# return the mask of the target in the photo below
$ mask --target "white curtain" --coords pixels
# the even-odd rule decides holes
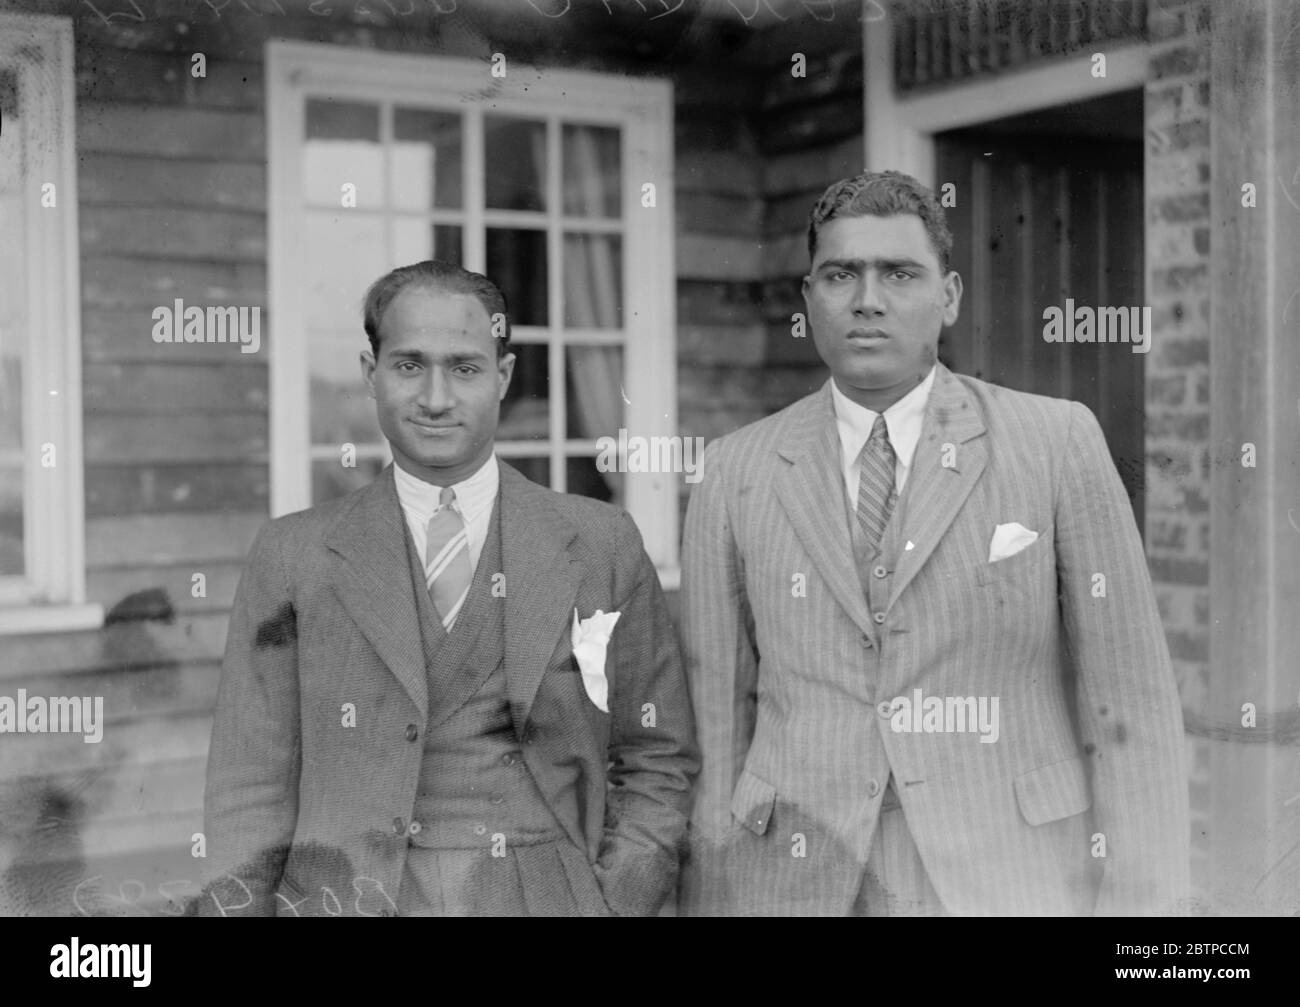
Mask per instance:
[[[565,236],[564,282],[566,309],[565,328],[617,328],[619,320],[620,267],[611,238],[599,235],[569,235]],[[574,407],[583,438],[617,437],[622,418],[623,373],[621,348],[614,346],[570,346],[568,351],[575,392]],[[606,199],[606,182],[593,129],[578,127],[572,134],[570,175],[565,179],[565,214],[589,217],[602,217]],[[615,186],[620,172],[616,169],[609,173],[609,182]],[[612,474],[606,474],[606,482],[614,489]]]

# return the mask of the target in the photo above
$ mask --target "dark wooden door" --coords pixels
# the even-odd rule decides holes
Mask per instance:
[[[955,240],[953,264],[966,285],[959,320],[940,340],[940,359],[950,368],[1014,389],[1077,400],[1089,406],[1097,416],[1132,503],[1139,529],[1143,530],[1144,434],[1144,357],[1126,343],[1047,343],[1043,337],[1045,308],[1065,308],[1067,297],[1077,306],[1141,306],[1143,301],[1143,150],[1140,142],[1064,136],[1010,135],[996,131],[964,130],[940,135],[937,147],[937,181],[955,183],[956,205],[946,209]]]

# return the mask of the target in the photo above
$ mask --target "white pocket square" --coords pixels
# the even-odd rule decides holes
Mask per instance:
[[[573,653],[579,665],[583,686],[592,702],[603,712],[608,713],[608,682],[605,670],[606,651],[613,629],[622,613],[618,612],[605,613],[599,609],[590,617],[580,621],[576,607],[571,637]]]
[[[1023,550],[1036,541],[1039,533],[1026,528],[1018,522],[997,525],[990,544],[988,562],[993,563],[1008,558]]]

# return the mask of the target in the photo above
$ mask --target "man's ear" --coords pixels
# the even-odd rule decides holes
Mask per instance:
[[[498,363],[499,401],[503,401],[507,393],[511,381],[516,358],[514,354],[507,352],[499,358]]]
[[[375,397],[374,386],[374,374],[376,366],[376,360],[371,350],[367,349],[361,351],[359,359],[362,377],[368,388],[371,399]]]
[[[963,288],[963,284],[960,276],[955,270],[951,270],[944,279],[944,288],[945,298],[943,314],[943,326],[950,326],[954,324],[958,317]]]
[[[811,279],[811,274],[805,274],[802,279],[801,290],[802,295],[806,304],[808,299],[812,280]]]

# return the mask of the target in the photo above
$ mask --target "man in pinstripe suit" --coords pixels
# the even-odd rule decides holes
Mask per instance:
[[[1189,886],[1187,788],[1180,703],[1132,511],[1094,415],[1080,403],[1021,393],[952,373],[936,360],[939,334],[957,318],[963,284],[948,266],[952,238],[934,194],[905,174],[867,173],[830,186],[811,213],[810,270],[802,285],[816,347],[833,375],[819,391],[710,445],[688,512],[683,559],[682,632],[703,757],[682,888],[683,911],[704,914],[1167,914],[1185,912]]]

